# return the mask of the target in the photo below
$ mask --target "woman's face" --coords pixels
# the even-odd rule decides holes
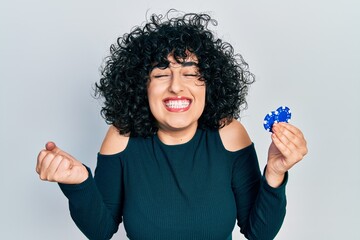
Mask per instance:
[[[164,69],[155,67],[151,72],[147,90],[150,109],[158,124],[159,130],[168,131],[174,131],[190,129],[196,130],[197,126],[197,122],[203,112],[205,105],[205,82],[199,80],[199,73],[197,65],[198,61],[195,55],[189,55],[182,63],[178,63],[170,54],[168,58],[170,63],[168,67]]]

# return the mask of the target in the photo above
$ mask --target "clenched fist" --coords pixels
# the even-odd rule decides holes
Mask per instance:
[[[61,183],[66,184],[79,184],[83,182],[87,179],[89,174],[86,168],[83,164],[67,153],[58,148],[54,142],[48,142],[45,147],[39,154],[37,158],[36,172],[38,173],[41,180]]]

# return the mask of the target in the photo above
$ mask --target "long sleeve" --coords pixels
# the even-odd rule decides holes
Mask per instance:
[[[273,239],[279,231],[284,219],[286,211],[286,201],[285,188],[287,181],[288,175],[286,174],[283,184],[277,188],[273,188],[267,184],[265,177],[262,176],[259,169],[259,165],[254,147],[252,146],[247,152],[246,156],[242,156],[234,163],[232,182],[232,186],[236,201],[237,209],[237,217],[240,230],[245,236],[248,239],[259,239],[264,240],[269,239]]]
[[[89,168],[88,167],[89,175],[87,180],[80,184],[73,185],[59,184],[60,188],[68,199],[70,212],[72,218],[78,227],[88,239],[101,240],[110,239],[118,229],[118,225],[122,222],[122,173],[121,162],[118,154],[112,155],[104,155],[98,154],[98,160],[95,172],[95,177],[93,177]]]

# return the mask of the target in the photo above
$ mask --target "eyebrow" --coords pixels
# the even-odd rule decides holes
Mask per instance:
[[[183,67],[194,66],[198,67],[198,64],[197,63],[192,61],[187,61],[189,62],[182,62],[181,64]]]
[[[188,61],[180,63],[181,67],[189,67],[193,66],[198,67],[198,63],[191,61]],[[160,63],[158,64],[157,64],[153,66],[152,65],[151,71],[156,68],[158,68],[163,69],[168,68],[171,63],[169,63],[166,65]]]

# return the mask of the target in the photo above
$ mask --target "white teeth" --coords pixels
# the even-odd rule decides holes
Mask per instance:
[[[189,100],[168,100],[170,101],[166,101],[165,104],[168,108],[174,108],[176,109],[185,108],[189,106],[190,102]]]

